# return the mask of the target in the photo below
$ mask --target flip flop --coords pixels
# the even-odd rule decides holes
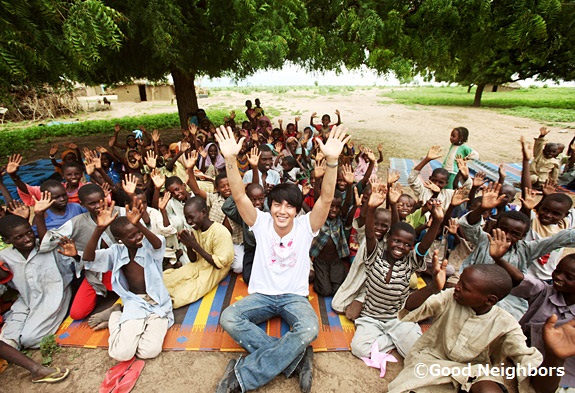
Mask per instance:
[[[69,369],[65,368],[62,371],[60,368],[56,367],[56,372],[53,373],[41,378],[32,380],[33,383],[55,383],[59,382],[63,380],[69,375],[70,371]]]
[[[135,362],[136,358],[134,357],[127,361],[122,362],[110,368],[107,372],[104,380],[101,385],[99,389],[99,393],[108,393],[112,392],[122,377],[132,365]]]
[[[126,372],[116,386],[112,391],[112,393],[129,393],[133,389],[136,384],[139,377],[146,363],[142,360],[136,360],[130,368]]]

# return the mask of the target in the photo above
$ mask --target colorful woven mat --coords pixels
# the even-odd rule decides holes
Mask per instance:
[[[175,310],[175,324],[168,330],[163,346],[163,350],[218,351],[227,351],[234,352],[243,350],[222,328],[219,324],[219,319],[222,311],[231,304],[248,295],[247,286],[240,275],[231,274],[202,299],[188,306]],[[350,344],[355,330],[353,323],[343,316],[335,313],[331,307],[331,297],[319,297],[310,285],[309,301],[319,317],[320,325],[318,338],[312,344],[315,352],[338,351],[346,351],[350,349]],[[108,348],[108,330],[95,331],[90,328],[85,321],[73,321],[68,317],[62,324],[56,334],[58,343],[63,346],[68,346],[88,348]],[[289,326],[279,318],[275,318],[259,326],[271,336],[280,337],[289,330]]]

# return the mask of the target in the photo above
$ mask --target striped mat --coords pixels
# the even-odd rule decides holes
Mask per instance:
[[[230,305],[248,295],[247,286],[240,275],[230,274],[213,290],[202,299],[188,306],[175,311],[175,324],[168,330],[163,346],[163,350],[215,351],[238,352],[243,350],[228,334],[224,332],[219,324],[219,318],[222,311]],[[309,299],[312,306],[319,317],[320,327],[318,338],[312,344],[315,352],[340,351],[348,351],[355,330],[353,323],[343,316],[335,313],[331,307],[331,297],[321,297],[316,294],[310,284],[310,292]],[[74,321],[68,317],[62,324],[56,334],[59,345],[86,348],[108,348],[108,330],[94,331],[89,327],[85,321]],[[259,326],[271,336],[279,337],[289,331],[289,326],[279,318],[275,318]]]
[[[486,178],[491,182],[497,182],[499,177],[498,171],[500,165],[492,163],[475,160],[469,160],[467,164],[472,176],[481,171],[486,173]],[[400,175],[399,183],[403,186],[408,186],[407,180],[410,172],[419,161],[415,159],[401,158],[390,158],[390,168],[394,169],[399,171]],[[504,169],[507,177],[505,182],[508,184],[514,184],[521,182],[522,163],[504,163]],[[441,163],[435,159],[420,172],[423,179],[428,179],[434,169],[441,167]],[[575,192],[560,185],[558,191],[573,195],[575,195]]]

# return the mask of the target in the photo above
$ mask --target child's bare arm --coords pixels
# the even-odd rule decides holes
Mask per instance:
[[[101,209],[98,214],[96,221],[97,226],[92,235],[85,246],[84,251],[82,258],[85,261],[90,262],[95,260],[96,255],[96,251],[100,237],[104,233],[106,229],[114,220],[117,217],[118,213],[114,211],[115,202],[112,201],[109,205],[103,201],[101,203]]]
[[[16,154],[11,156],[10,156],[6,167],[6,171],[14,183],[21,192],[28,194],[29,192],[27,186],[27,184],[22,181],[20,177],[17,173],[19,167],[22,161],[22,158],[20,154]]]
[[[397,205],[398,201],[401,196],[403,192],[402,187],[399,183],[396,183],[389,187],[388,196],[387,200],[388,200],[392,215],[391,226],[392,226],[400,221],[399,213]]]
[[[188,154],[187,152],[184,156],[183,162],[188,174],[188,181],[187,183],[193,193],[198,196],[204,199],[207,199],[207,193],[199,187],[195,177],[194,171],[194,167],[198,156],[196,151],[192,151]]]
[[[315,128],[314,119],[317,115],[317,112],[313,112],[310,117],[310,124],[313,130]]]
[[[365,223],[365,234],[367,255],[369,255],[376,249],[377,241],[375,234],[375,210],[384,203],[387,192],[387,188],[385,184],[375,182],[371,182],[372,192],[368,202],[368,208]]]
[[[431,226],[428,230],[420,243],[416,247],[416,253],[420,256],[426,254],[433,242],[436,238],[443,224],[444,213],[441,202],[437,200],[431,200],[432,206],[430,210],[432,218],[432,222]]]
[[[34,225],[36,225],[39,240],[42,241],[47,231],[45,220],[45,213],[55,201],[51,199],[51,193],[47,191],[42,193],[40,200],[37,200],[34,196],[33,198],[35,202],[34,207],[34,211],[35,215],[33,221]]]
[[[0,191],[5,202],[5,204],[11,203],[13,199],[3,181],[3,177],[5,173],[5,168],[0,168]]]
[[[444,288],[446,280],[446,269],[448,262],[446,258],[440,263],[438,255],[439,250],[435,250],[432,257],[432,262],[433,268],[432,272],[433,278],[431,284],[419,289],[410,295],[406,301],[404,309],[411,311],[418,308],[431,296],[440,292]]]
[[[341,123],[341,116],[340,111],[336,109],[335,113],[337,116],[337,121],[335,125],[337,126],[341,125],[342,121]]]
[[[514,287],[520,284],[524,278],[524,274],[516,267],[508,263],[503,257],[508,250],[511,243],[507,239],[505,233],[500,229],[497,228],[492,231],[493,235],[487,235],[490,241],[490,247],[489,249],[490,255],[497,264],[505,269],[509,274],[511,276]]]
[[[521,181],[522,197],[525,198],[526,194],[522,191],[527,188],[531,190],[532,186],[530,174],[529,163],[533,156],[531,152],[531,147],[526,141],[524,137],[521,137],[520,139],[522,150],[522,170]]]
[[[444,217],[444,225],[448,225],[449,221],[453,214],[453,210],[457,207],[470,200],[467,196],[467,190],[463,188],[458,188],[454,193],[452,197],[451,202],[446,211]]]
[[[480,221],[483,213],[496,207],[505,199],[505,195],[498,195],[501,188],[501,184],[495,183],[490,183],[486,188],[484,192],[482,197],[482,201],[481,205],[472,211],[467,215],[467,220],[468,224],[473,225]]]
[[[425,158],[416,165],[413,169],[415,171],[421,171],[430,161],[441,158],[442,154],[440,145],[433,145],[429,150]]]
[[[258,167],[259,159],[261,155],[261,153],[258,148],[254,146],[251,150],[247,155],[248,162],[252,171],[252,183],[257,184],[259,184],[259,171]]]
[[[369,161],[368,167],[365,173],[363,178],[360,181],[365,188],[373,172],[373,170],[375,163],[375,156],[372,150],[366,147],[365,151],[367,158]]]

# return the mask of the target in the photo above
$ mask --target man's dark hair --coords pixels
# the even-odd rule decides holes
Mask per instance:
[[[6,240],[11,235],[14,228],[19,227],[25,225],[29,225],[29,222],[21,216],[9,214],[4,217],[0,219],[0,236]]]
[[[105,193],[99,185],[95,184],[91,183],[93,184],[88,184],[84,185],[79,189],[78,193],[78,197],[81,203],[85,202],[87,197],[90,195],[98,193],[101,197],[101,198],[105,198]]]
[[[304,198],[302,193],[298,187],[298,186],[294,184],[285,183],[274,186],[272,190],[268,193],[268,206],[272,207],[271,206],[273,202],[281,203],[286,202],[290,205],[296,208],[297,213],[301,210]]]
[[[166,189],[172,185],[175,184],[182,185],[184,184],[182,180],[177,176],[172,176],[168,178],[167,178],[165,182],[165,187]]]

